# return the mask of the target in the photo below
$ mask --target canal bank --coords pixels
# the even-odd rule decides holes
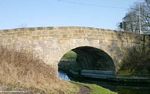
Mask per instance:
[[[74,79],[70,78],[72,76],[68,76],[67,73],[63,72],[64,71],[59,71],[59,78],[62,80],[68,81],[73,84],[78,86],[80,88],[78,93],[76,94],[117,94],[117,93],[110,90],[101,86],[97,85],[93,83],[93,84],[82,82],[76,81],[78,80],[72,80]]]
[[[114,92],[117,92],[119,94],[150,94],[150,81],[149,79],[139,78],[141,79],[135,78],[128,78],[122,77],[110,78],[106,79],[102,78],[95,78],[85,77],[78,74],[78,72],[72,72],[74,71],[70,72],[71,71],[67,72],[67,74],[70,79],[71,80],[81,82],[81,83],[96,84],[103,87],[108,89]]]

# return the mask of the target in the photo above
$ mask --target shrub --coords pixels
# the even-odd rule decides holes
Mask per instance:
[[[122,62],[122,65],[120,69],[122,72],[122,70],[130,72],[132,74],[138,75],[142,75],[149,74],[150,72],[150,49],[149,47],[145,47],[139,46],[138,47],[134,47],[129,49],[128,50],[126,53],[125,57]]]

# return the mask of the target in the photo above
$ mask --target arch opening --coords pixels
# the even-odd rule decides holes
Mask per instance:
[[[105,52],[104,51],[97,48],[86,46],[81,46],[83,47],[78,47],[73,49],[69,51],[63,56],[58,64],[58,69],[59,71],[63,71],[67,73],[70,72],[70,71],[80,75],[83,70],[90,71],[104,71],[102,72],[111,71],[115,76],[115,65],[111,57]]]

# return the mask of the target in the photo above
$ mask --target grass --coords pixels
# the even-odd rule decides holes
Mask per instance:
[[[90,94],[117,94],[117,93],[110,90],[102,87],[95,84],[89,84],[81,83],[72,81],[70,82],[76,84],[80,86],[84,86],[90,89]]]
[[[69,59],[67,60],[72,59],[74,59],[72,60],[76,59],[77,55],[74,51],[70,51],[64,55],[63,58],[64,59]]]
[[[57,78],[56,73],[57,69],[56,69],[50,65],[45,64],[41,59],[35,58],[32,52],[25,50],[23,50],[19,51],[14,48],[8,49],[8,47],[0,46],[0,81],[2,85],[11,86],[12,88],[21,87],[26,88],[30,90],[35,89],[35,90],[39,90],[45,93],[46,94],[75,94],[79,91],[79,87],[75,85],[68,82],[62,81]]]
[[[17,86],[10,84],[5,84],[2,82],[0,82],[1,93],[3,94],[3,91],[9,91],[11,93],[12,90],[15,94],[14,90],[15,92],[16,90],[16,94],[19,90],[20,94],[22,92],[26,92],[26,94],[36,94],[40,93],[41,94],[45,94],[45,91],[41,90],[42,89],[33,88],[29,87],[31,88],[28,88],[16,85]],[[4,94],[5,94],[5,93],[4,92]]]
[[[70,51],[68,52],[63,56],[61,60],[63,61],[60,61],[58,65],[58,66],[60,70],[67,71],[71,70],[78,71],[80,70],[80,68],[78,64],[76,63],[77,53],[74,52],[74,51]],[[64,61],[62,60],[66,60],[67,61]]]

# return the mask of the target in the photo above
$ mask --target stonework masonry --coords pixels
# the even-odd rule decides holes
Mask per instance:
[[[0,47],[4,47],[9,49],[10,50],[16,51],[22,53],[31,53],[33,54],[31,58],[35,59],[37,58],[41,60],[45,63],[55,68],[57,73],[57,71],[58,63],[64,54],[73,49],[78,47],[87,46],[97,48],[102,50],[108,54],[112,59],[115,65],[116,69],[117,70],[118,70],[122,59],[124,56],[125,51],[126,53],[127,48],[140,45],[149,43],[149,37],[145,37],[142,35],[134,34],[127,32],[120,32],[112,30],[102,29],[97,28],[79,27],[37,27],[35,28],[22,28],[6,30],[0,30]],[[11,60],[13,60],[13,54],[12,52],[12,56]]]

